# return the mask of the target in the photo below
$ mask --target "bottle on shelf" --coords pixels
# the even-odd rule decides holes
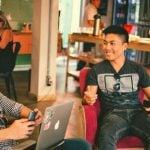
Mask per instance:
[[[99,36],[100,25],[101,19],[101,15],[100,14],[96,14],[94,17],[94,21],[93,34],[95,36]]]

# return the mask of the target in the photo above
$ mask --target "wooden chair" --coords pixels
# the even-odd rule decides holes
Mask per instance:
[[[8,95],[7,95],[10,99],[11,97],[11,93],[13,93],[13,96],[14,100],[17,100],[17,97],[15,88],[14,81],[12,73],[14,69],[16,63],[16,59],[19,51],[21,47],[21,44],[18,42],[14,42],[13,45],[13,51],[12,55],[10,59],[10,61],[11,67],[8,63],[9,66],[7,66],[7,63],[3,65],[5,65],[5,71],[0,69],[0,77],[4,79],[5,81],[6,88]]]
[[[100,101],[98,98],[95,104],[91,106],[92,105],[83,105],[84,115],[85,117],[86,139],[92,146],[94,149],[95,141],[97,126],[97,119],[100,112],[101,112]],[[144,147],[144,143],[138,137],[132,136],[127,136],[120,139],[117,144],[117,148],[135,148]],[[80,90],[82,97],[86,87],[86,78],[88,73],[90,69],[91,68],[84,67],[80,72],[79,78],[80,86]],[[142,100],[143,98],[143,93],[142,90],[139,94]]]

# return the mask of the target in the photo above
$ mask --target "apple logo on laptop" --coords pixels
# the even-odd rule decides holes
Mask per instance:
[[[55,125],[54,128],[56,130],[59,128],[60,122],[59,120],[58,120]]]

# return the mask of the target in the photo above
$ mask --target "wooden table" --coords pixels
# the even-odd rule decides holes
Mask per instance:
[[[91,35],[93,34],[85,34],[81,33],[83,34],[77,33],[73,33],[75,34],[71,34],[70,37],[70,43],[75,41],[78,42],[76,41],[83,42],[90,42],[102,45],[103,41],[102,37],[96,36]],[[128,48],[135,49],[133,50],[145,51],[150,52],[150,43],[146,42],[148,43],[144,42],[145,43],[141,42],[135,41],[130,41],[129,44]],[[140,39],[138,40],[140,41]]]

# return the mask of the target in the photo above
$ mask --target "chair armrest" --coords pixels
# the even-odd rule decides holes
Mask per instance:
[[[87,75],[90,70],[90,68],[86,67],[84,67],[84,68],[80,70],[79,78],[80,88],[80,92],[83,97],[84,92],[86,88],[86,81]]]
[[[85,124],[86,135],[86,139],[89,143],[93,145],[94,143],[95,138],[97,129],[97,121],[98,115],[100,111],[100,104],[98,99],[94,105],[83,105],[84,110]]]

